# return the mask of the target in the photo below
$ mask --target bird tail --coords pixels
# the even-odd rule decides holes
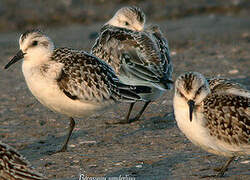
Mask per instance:
[[[137,101],[141,101],[143,100],[139,94],[144,93],[144,94],[151,93],[152,93],[152,88],[148,87],[149,86],[145,86],[139,85],[141,86],[127,85],[122,83],[118,83],[119,92],[120,96],[119,101],[133,102]]]

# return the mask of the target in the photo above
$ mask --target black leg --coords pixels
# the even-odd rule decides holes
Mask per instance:
[[[61,149],[56,152],[63,152],[67,151],[67,147],[69,139],[70,139],[72,132],[75,126],[75,122],[73,118],[71,117],[70,116],[70,121],[69,132],[65,142]]]
[[[133,108],[135,104],[135,102],[134,102],[132,103],[131,103],[127,114],[126,119],[118,122],[112,123],[105,123],[108,124],[126,124],[130,123],[130,119],[129,118]]]
[[[147,107],[151,102],[152,101],[147,101],[144,105],[140,112],[137,114],[135,118],[129,120],[128,122],[130,123],[136,121],[138,121],[143,113]]]
[[[135,118],[131,119],[129,119],[130,115],[135,104],[136,103],[132,103],[131,102],[130,107],[128,111],[128,113],[125,120],[115,123],[111,123],[114,124],[126,124],[134,122],[139,120],[141,116],[145,110],[147,106],[151,103],[151,101],[147,101],[144,105],[140,112],[139,112]],[[109,124],[108,122],[107,124]]]
[[[130,115],[135,104],[136,103],[131,103],[129,109],[128,113],[127,114],[126,119],[125,119],[128,124],[130,120],[129,119]]]
[[[231,157],[231,158],[226,161],[226,162],[221,168],[217,169],[217,170],[221,171],[215,176],[218,177],[222,177],[224,174],[226,170],[227,172],[227,169],[230,164],[235,158],[236,157]]]

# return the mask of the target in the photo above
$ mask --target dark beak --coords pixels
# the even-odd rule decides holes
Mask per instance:
[[[189,114],[190,122],[192,122],[192,116],[195,104],[196,103],[192,100],[190,100],[186,103],[189,105]]]
[[[22,52],[22,50],[19,50],[18,52],[11,60],[4,68],[5,69],[9,68],[11,65],[24,58],[25,53]]]

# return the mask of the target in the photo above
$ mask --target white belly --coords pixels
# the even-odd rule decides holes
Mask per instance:
[[[34,73],[32,71],[28,71],[23,68],[23,71],[26,82],[29,88],[32,93],[43,105],[56,112],[66,115],[70,117],[87,117],[96,112],[105,109],[105,107],[109,106],[111,104],[107,103],[106,104],[102,103],[82,102],[78,100],[73,100],[68,97],[61,91],[57,85],[57,84],[56,80],[48,79],[43,76],[39,73],[38,72]]]
[[[241,147],[239,147],[235,145],[228,144],[214,137],[209,134],[209,129],[208,129],[204,126],[206,122],[202,114],[203,113],[199,113],[193,114],[193,118],[191,123],[189,117],[189,109],[187,103],[180,98],[179,98],[175,96],[174,99],[174,110],[175,118],[177,122],[179,128],[186,136],[191,142],[207,151],[218,155],[229,156],[240,154],[245,154],[245,150],[241,150]]]

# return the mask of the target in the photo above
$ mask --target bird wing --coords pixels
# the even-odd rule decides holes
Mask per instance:
[[[250,145],[250,99],[246,97],[242,96],[238,96],[233,94],[223,93],[225,94],[219,93],[210,93],[204,101],[204,115],[207,120],[206,125],[208,128],[211,136],[214,136],[223,141],[230,144],[235,144],[240,145],[238,144]]]
[[[239,95],[244,96],[250,98],[250,93],[244,86],[229,79],[220,77],[217,77],[213,78],[207,79],[210,87],[211,92],[214,93],[220,93],[224,94],[225,93]]]
[[[165,66],[168,76],[172,78],[173,68],[173,67],[170,55],[170,51],[167,39],[164,36],[159,26],[157,25],[150,25],[145,28],[145,32],[149,33],[155,40],[158,48],[159,48],[161,56],[161,59],[165,60],[166,63]]]
[[[122,73],[128,76],[134,76],[143,80],[153,82],[161,82],[162,79],[168,79],[167,69],[167,65],[166,60],[162,59],[158,48],[155,42],[147,33],[135,31],[127,30],[127,29],[110,26],[106,26],[101,32],[92,49],[92,53],[104,60],[112,66],[118,75]]]
[[[31,166],[29,162],[20,154],[13,148],[4,143],[0,142],[0,179],[22,179],[39,180],[43,180],[48,179],[39,173],[34,170]]]
[[[86,101],[93,102],[101,102],[113,100],[116,101],[131,101],[140,100],[140,97],[136,94],[138,90],[139,91],[151,91],[146,87],[137,87],[125,85],[120,83],[113,70],[109,65],[102,61],[98,58],[85,52],[71,49],[63,48],[55,49],[52,59],[63,64],[64,64],[60,77],[57,80],[59,88],[63,91],[65,95],[74,100]]]

